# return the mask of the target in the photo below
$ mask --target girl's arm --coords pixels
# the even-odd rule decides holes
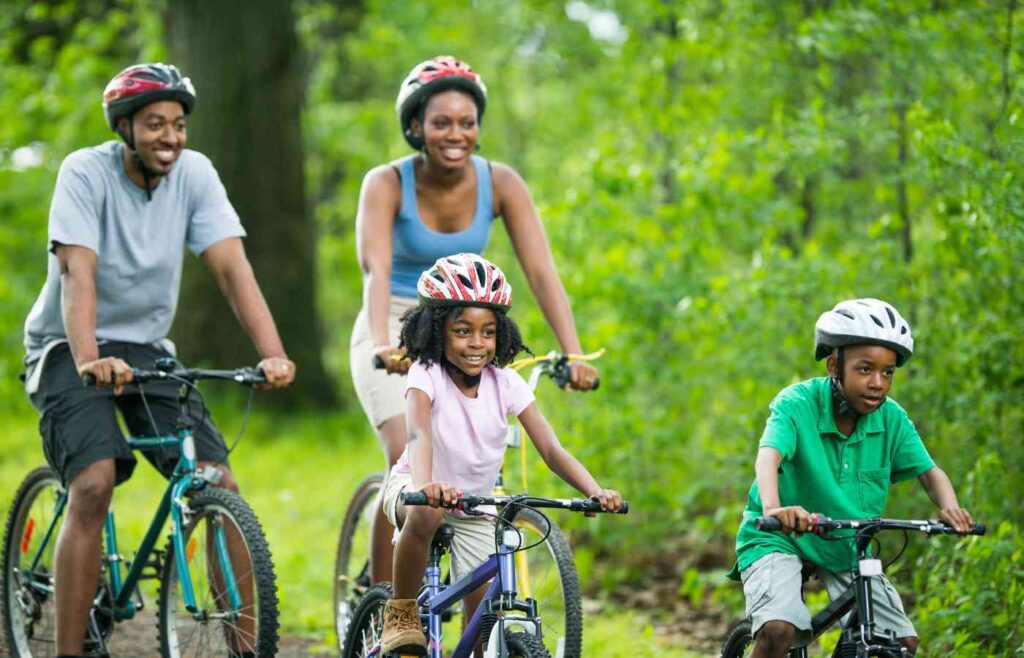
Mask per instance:
[[[951,481],[941,468],[934,466],[917,477],[919,481],[932,501],[940,510],[941,519],[956,529],[959,533],[964,534],[970,531],[973,526],[973,520],[969,512],[961,508]]]
[[[581,354],[582,350],[567,295],[558,274],[544,229],[525,183],[519,175],[508,166],[492,162],[497,214],[504,218],[506,229],[532,291],[563,352],[567,354]],[[581,390],[591,389],[597,381],[598,370],[586,362],[575,361],[570,364],[572,387]]]
[[[357,254],[363,277],[363,305],[367,312],[370,331],[377,355],[381,357],[389,373],[406,374],[410,364],[402,360],[394,361],[389,357],[399,353],[397,346],[392,346],[388,332],[388,317],[391,293],[390,282],[392,259],[392,233],[395,216],[400,207],[401,187],[394,170],[390,166],[381,165],[368,172],[363,181],[356,218]]]
[[[424,391],[411,387],[407,394],[407,410],[406,414],[408,455],[413,489],[425,493],[431,506],[437,507],[443,504],[455,504],[459,493],[447,483],[436,483],[432,479],[431,405],[431,400]]]
[[[594,498],[600,501],[604,511],[617,511],[621,506],[622,499],[618,491],[602,488],[584,466],[562,446],[553,430],[534,402],[519,414],[519,419],[545,463],[555,474],[589,498]]]

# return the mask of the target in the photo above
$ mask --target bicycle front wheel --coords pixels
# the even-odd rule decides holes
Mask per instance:
[[[183,528],[187,574],[179,573],[173,542],[169,542],[163,567],[158,605],[159,637],[162,658],[202,658],[216,656],[228,657],[241,655],[272,656],[276,654],[278,637],[278,606],[274,571],[269,550],[260,525],[248,504],[238,494],[219,488],[207,488],[193,495],[189,501],[188,523]],[[187,610],[181,589],[182,578],[190,578],[196,601],[196,611]],[[236,587],[228,586],[233,578]]]
[[[550,658],[550,654],[544,644],[536,637],[527,633],[506,631],[505,637],[509,658]]]
[[[41,467],[32,471],[19,486],[7,518],[3,543],[2,572],[0,576],[0,585],[3,626],[10,655],[20,658],[48,658],[56,654],[54,584],[55,564],[54,555],[61,519],[54,520],[59,512],[58,502],[65,491],[55,473],[48,467]]]
[[[516,515],[514,523],[523,535],[525,547],[541,541],[547,533],[547,539],[534,549],[517,553],[517,563],[518,591],[521,596],[536,599],[543,623],[543,643],[553,658],[579,658],[581,654],[582,636],[583,631],[581,601],[577,571],[567,539],[559,527],[536,510],[524,507]]]
[[[381,638],[383,633],[383,622],[384,608],[387,601],[393,597],[393,589],[390,583],[385,582],[370,587],[365,593],[353,611],[344,642],[344,648],[342,652],[342,658],[366,658],[379,655]]]
[[[356,607],[371,583],[369,560],[372,521],[377,509],[376,501],[384,483],[384,473],[373,473],[365,478],[357,487],[348,504],[339,534],[335,558],[334,579],[334,619],[339,651],[343,651],[346,634]]]
[[[723,643],[721,654],[721,658],[742,658],[750,655],[753,649],[752,625],[750,620],[745,618],[736,622],[731,626]]]

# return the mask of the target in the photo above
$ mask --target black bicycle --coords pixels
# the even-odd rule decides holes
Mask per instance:
[[[940,520],[898,520],[878,518],[851,520],[836,520],[815,515],[810,531],[838,541],[852,540],[856,542],[856,566],[851,570],[852,582],[845,590],[812,618],[812,634],[815,639],[850,613],[842,628],[842,634],[833,653],[833,658],[864,658],[868,656],[880,656],[886,658],[904,658],[909,655],[891,631],[883,631],[875,627],[872,594],[872,581],[882,576],[884,570],[882,561],[868,552],[878,533],[885,530],[900,530],[904,532],[915,531],[930,535],[947,535],[958,534],[951,526]],[[752,625],[749,617],[732,624],[723,644],[721,658],[736,658],[749,655],[753,647]],[[782,532],[781,522],[776,518],[762,517],[756,523],[759,530]],[[807,658],[807,646],[791,648],[787,655],[791,658]],[[985,535],[985,525],[976,522],[969,535]],[[804,569],[805,581],[810,570]],[[842,534],[829,536],[839,530]]]

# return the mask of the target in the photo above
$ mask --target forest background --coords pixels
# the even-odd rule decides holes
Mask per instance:
[[[322,582],[346,491],[380,459],[351,387],[347,346],[362,292],[353,231],[360,178],[372,166],[407,154],[392,107],[399,83],[414,63],[443,52],[467,60],[483,75],[491,96],[481,134],[482,156],[511,164],[524,176],[538,205],[586,350],[604,348],[601,390],[584,396],[543,390],[540,403],[570,449],[634,505],[625,519],[567,520],[589,596],[627,609],[644,605],[657,626],[677,607],[634,594],[654,590],[726,617],[741,613],[740,588],[724,579],[768,403],[781,387],[824,372],[811,354],[816,315],[843,298],[874,296],[893,302],[913,323],[917,354],[897,376],[892,395],[909,411],[931,452],[957,485],[962,504],[991,528],[987,537],[953,541],[913,539],[893,574],[930,652],[1009,656],[1024,651],[1024,443],[1024,276],[1024,212],[1020,8],[1016,0],[621,1],[261,0],[244,3],[158,0],[25,0],[0,7],[0,408],[9,436],[0,442],[0,512],[27,468],[41,461],[34,414],[20,389],[22,323],[45,277],[46,217],[57,168],[67,153],[112,138],[100,112],[100,91],[116,71],[139,60],[176,62],[196,83],[199,99],[188,144],[212,157],[251,236],[246,246],[301,376],[296,391],[264,399],[240,454],[288,454],[283,490],[263,493],[270,479],[239,476],[272,534],[289,632],[329,635],[329,585]],[[174,331],[186,363],[231,366],[256,360],[209,277],[191,258]],[[541,352],[557,347],[530,294],[519,293],[515,313],[529,345]],[[887,513],[918,518],[935,514],[916,484],[894,487]],[[486,252],[527,289],[504,232],[498,227]],[[236,428],[242,406],[225,394],[216,411],[228,432]],[[565,495],[566,491],[537,469],[537,491]],[[329,504],[303,511],[317,495],[328,495]]]

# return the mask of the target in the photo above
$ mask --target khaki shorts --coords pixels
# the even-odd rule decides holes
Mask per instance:
[[[802,560],[796,556],[775,552],[761,557],[741,573],[746,601],[746,612],[752,623],[752,630],[755,635],[767,621],[786,621],[798,629],[794,641],[796,646],[804,646],[812,640],[811,627],[811,614],[801,598],[802,571]],[[905,614],[901,599],[890,581],[884,576],[873,579],[872,590],[876,629],[894,632],[897,638],[917,637],[915,629]],[[848,572],[834,573],[818,569],[818,576],[827,589],[830,599],[840,595],[848,586],[853,578]]]
[[[362,407],[372,425],[375,429],[391,418],[405,413],[405,400],[406,376],[389,373],[382,369],[375,369],[372,363],[375,350],[370,330],[367,311],[365,307],[358,314],[353,330],[350,346],[350,365],[355,391]],[[401,324],[401,317],[407,310],[416,306],[418,302],[415,298],[393,297],[389,306],[388,333],[390,344],[398,347]]]
[[[490,555],[495,553],[495,541],[494,520],[490,517],[465,517],[446,511],[443,516],[443,523],[452,526],[455,532],[451,547],[452,581],[456,581],[484,562]],[[412,485],[411,475],[407,473],[396,473],[393,468],[385,483],[382,496],[383,509],[389,521],[397,528],[397,507],[401,492]]]

